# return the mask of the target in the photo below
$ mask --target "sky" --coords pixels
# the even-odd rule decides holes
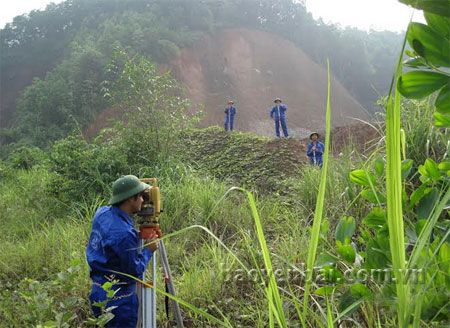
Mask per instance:
[[[414,21],[424,22],[422,11],[418,11],[395,0],[305,0],[307,10],[310,11],[315,19],[321,18],[326,23],[330,22],[339,24],[342,27],[356,27],[360,29],[368,31],[371,29],[379,31],[384,30],[397,31],[395,32],[405,31],[413,13],[414,12]]]
[[[371,29],[378,30],[405,31],[413,10],[409,7],[400,3],[396,0],[304,0],[308,11],[310,11],[315,19],[321,18],[326,23],[330,23],[338,24],[342,27],[352,26],[367,31]],[[14,17],[31,11],[35,9],[45,9],[46,5],[52,2],[59,3],[63,0],[15,0],[11,1],[7,0],[0,1],[0,28],[4,28],[5,24],[12,21]],[[423,21],[423,17],[420,11],[417,11],[414,20]]]

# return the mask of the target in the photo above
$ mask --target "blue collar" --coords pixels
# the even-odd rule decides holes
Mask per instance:
[[[132,220],[128,214],[123,211],[123,210],[116,206],[111,206],[111,210],[114,214],[123,219],[124,219],[125,222],[133,227],[134,227],[134,224]]]

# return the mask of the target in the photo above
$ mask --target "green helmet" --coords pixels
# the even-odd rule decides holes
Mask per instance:
[[[140,181],[136,176],[132,175],[126,175],[116,180],[113,184],[112,191],[112,195],[108,204],[113,205],[119,203],[133,196],[138,194],[147,189],[151,186]]]

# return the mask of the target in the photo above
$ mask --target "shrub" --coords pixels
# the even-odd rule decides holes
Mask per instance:
[[[51,193],[55,194],[58,198],[64,202],[69,203],[100,195],[108,197],[111,183],[119,177],[130,172],[127,161],[126,154],[122,153],[113,145],[95,144],[90,144],[78,135],[72,135],[55,143],[50,153],[50,169],[58,174],[50,181],[48,188]]]

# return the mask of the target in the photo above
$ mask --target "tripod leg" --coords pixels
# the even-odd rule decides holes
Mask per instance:
[[[138,287],[139,291],[138,294],[140,299],[139,318],[137,327],[142,328],[156,328],[156,290],[152,288],[141,285]],[[154,253],[152,257],[152,283],[156,288],[156,254]],[[146,281],[145,272],[142,280]],[[140,245],[143,246],[144,242],[143,240]]]
[[[151,293],[151,298],[150,296],[151,302],[151,311],[152,311],[151,315],[152,319],[152,323],[151,328],[156,328],[156,305],[157,301],[156,290],[156,253],[153,253],[152,260],[152,281],[154,288],[148,291]]]
[[[161,261],[165,276],[169,294],[176,296],[175,290],[172,282],[172,278],[169,263],[168,261],[166,252],[164,242],[162,239],[159,243],[160,244],[159,249],[161,257]],[[178,328],[184,328],[183,319],[182,321],[181,313],[178,302],[174,301],[176,300],[171,300],[174,313]]]

